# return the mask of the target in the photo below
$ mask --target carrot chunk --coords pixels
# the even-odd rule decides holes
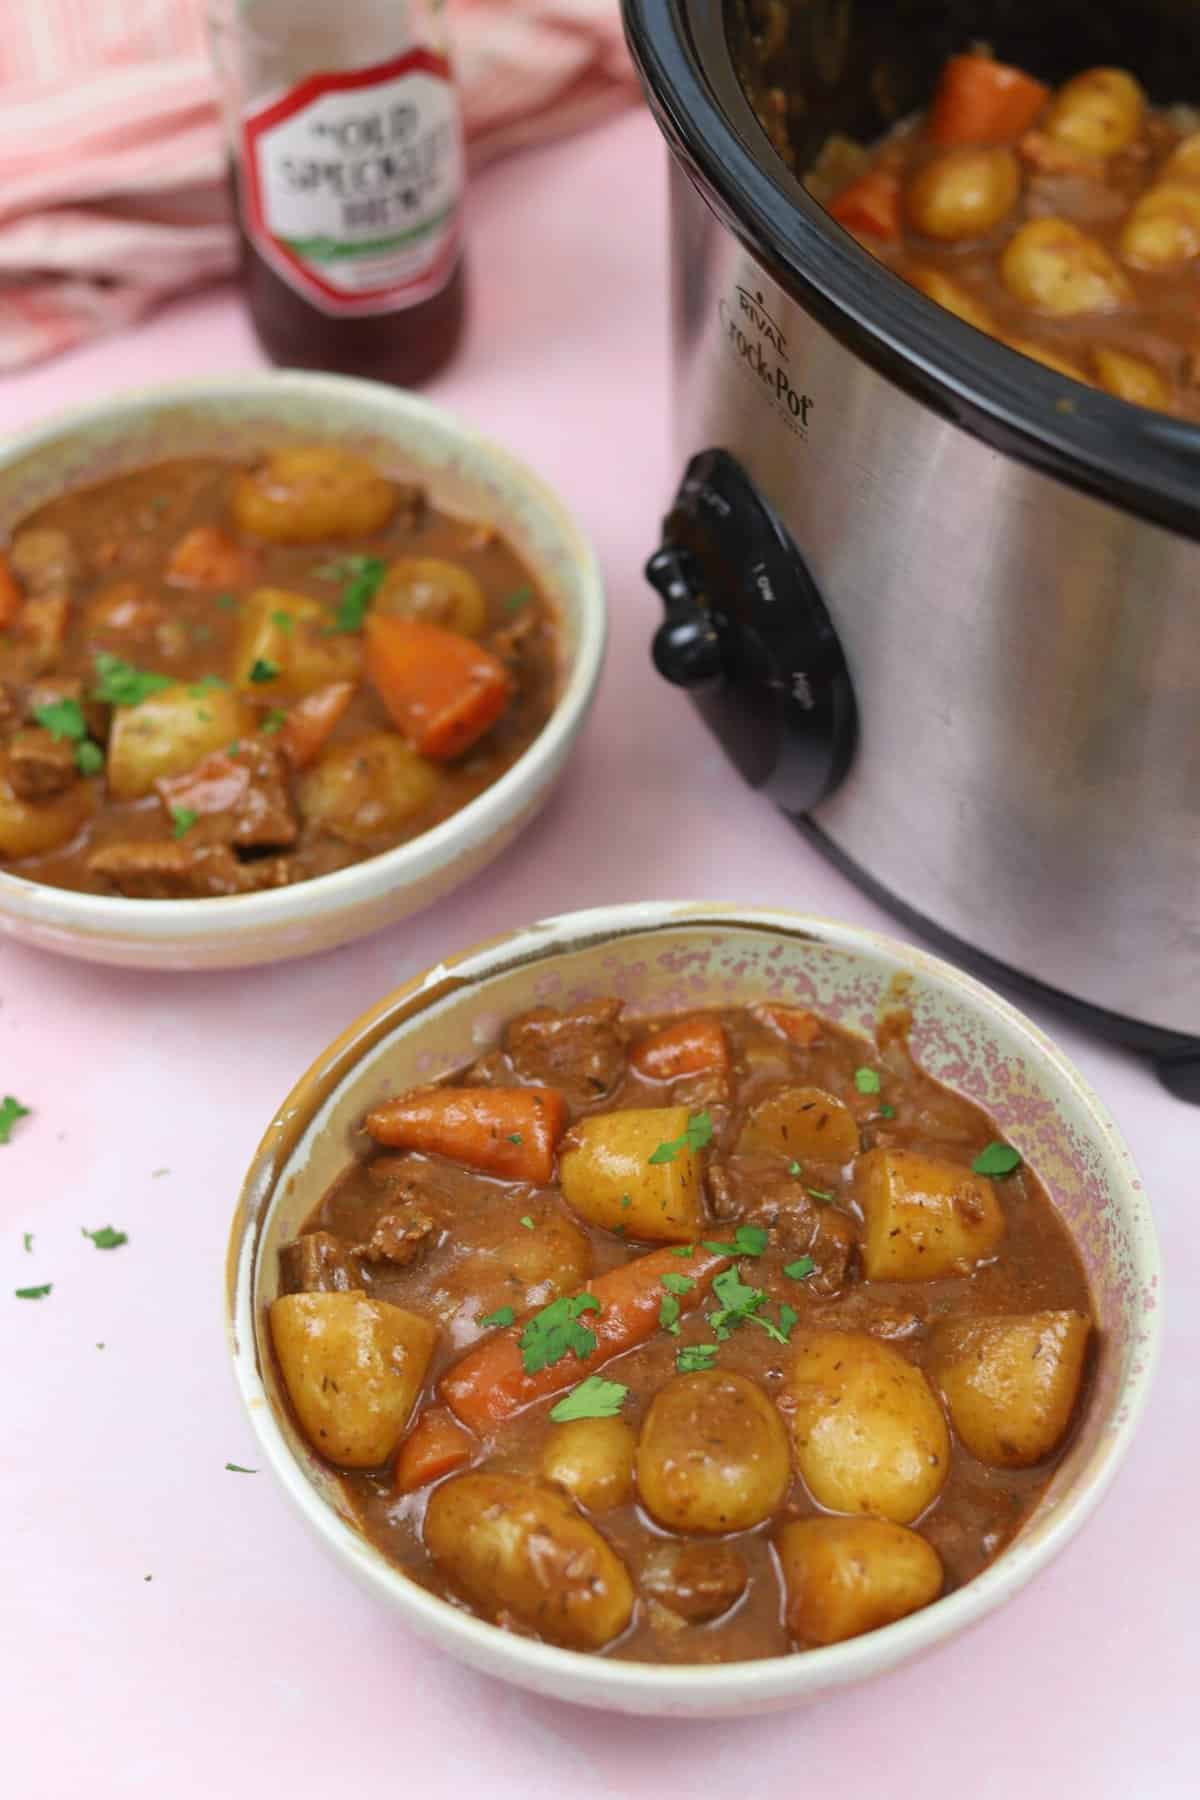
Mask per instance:
[[[655,1080],[669,1081],[681,1076],[713,1070],[728,1071],[731,1061],[727,1037],[719,1021],[711,1015],[700,1014],[676,1021],[655,1032],[635,1046],[630,1055],[630,1063],[641,1074]]]
[[[415,1090],[386,1102],[366,1115],[365,1128],[373,1138],[387,1146],[440,1155],[473,1169],[510,1180],[545,1185],[552,1179],[555,1149],[566,1125],[566,1102],[561,1094],[549,1088],[430,1088]]]
[[[439,1386],[439,1396],[462,1422],[482,1435],[535,1401],[570,1387],[621,1354],[648,1340],[659,1328],[659,1310],[665,1293],[664,1274],[685,1275],[694,1285],[678,1297],[681,1312],[693,1310],[707,1294],[714,1277],[730,1264],[730,1258],[696,1246],[690,1259],[680,1259],[672,1249],[658,1250],[612,1269],[592,1280],[584,1292],[599,1302],[599,1311],[587,1310],[579,1320],[596,1338],[596,1346],[584,1359],[571,1352],[531,1374],[525,1371],[520,1345],[524,1324],[516,1324],[477,1344],[446,1372]]]
[[[23,594],[6,556],[0,551],[0,629],[5,629],[15,622],[23,602]]]
[[[418,1490],[470,1461],[475,1447],[473,1438],[444,1408],[432,1407],[422,1413],[413,1429],[401,1444],[396,1454],[394,1469],[394,1487],[397,1494],[404,1494]]]
[[[800,1047],[809,1047],[817,1040],[821,1031],[821,1023],[818,1017],[807,1010],[768,1003],[761,1003],[750,1008],[754,1017],[766,1026]]]
[[[355,683],[348,681],[337,681],[314,690],[289,708],[279,736],[279,745],[295,767],[304,769],[315,760],[345,712],[355,691]]]
[[[884,239],[898,238],[901,230],[900,183],[897,177],[885,170],[871,169],[854,181],[830,202],[828,210],[835,219],[849,230]]]
[[[400,732],[417,752],[436,761],[459,756],[498,720],[509,704],[514,691],[513,679],[501,661],[486,649],[462,635],[416,619],[377,614],[367,617],[365,671]]]
[[[974,51],[949,58],[942,71],[927,120],[927,134],[933,142],[944,146],[970,144],[996,146],[1014,141],[1026,131],[1049,98],[1049,89],[1023,71]]]
[[[248,578],[251,568],[250,559],[238,544],[217,526],[197,526],[186,533],[174,546],[167,568],[167,578],[173,584],[198,588],[220,588],[233,586]]]

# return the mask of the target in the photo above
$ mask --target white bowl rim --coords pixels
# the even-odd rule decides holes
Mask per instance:
[[[306,1521],[381,1599],[392,1604],[422,1635],[465,1662],[546,1693],[621,1709],[623,1701],[649,1701],[630,1711],[691,1711],[782,1702],[864,1680],[957,1635],[1019,1592],[1077,1533],[1106,1493],[1131,1443],[1147,1399],[1160,1352],[1163,1320],[1161,1269],[1153,1216],[1135,1164],[1113,1117],[1080,1073],[1039,1027],[1005,999],[941,958],[865,927],[790,911],[711,902],[653,901],[621,903],[552,916],[467,949],[396,988],[336,1040],[343,1046],[380,1011],[441,982],[452,969],[460,979],[483,980],[508,968],[600,939],[632,937],[666,927],[754,925],[881,957],[956,992],[961,1001],[999,1018],[1051,1062],[1056,1075],[1087,1113],[1106,1156],[1112,1160],[1137,1231],[1141,1285],[1154,1281],[1158,1298],[1137,1370],[1130,1371],[1120,1392],[1121,1418],[1105,1440],[1105,1454],[1085,1486],[1063,1498],[1031,1547],[1006,1551],[976,1577],[929,1608],[841,1644],[795,1654],[713,1665],[664,1665],[572,1651],[511,1634],[452,1605],[410,1580],[314,1490],[278,1427],[256,1364],[254,1320],[255,1233],[237,1237],[240,1205],[230,1245],[226,1329],[238,1387],[254,1430],[277,1478]],[[270,1132],[255,1156],[243,1195],[250,1198]],[[333,1057],[327,1049],[301,1080],[307,1084]],[[275,1116],[288,1115],[290,1095]]]
[[[389,406],[415,420],[434,422],[489,459],[508,466],[543,511],[556,517],[575,546],[582,598],[577,645],[572,667],[544,727],[504,774],[456,812],[410,841],[332,872],[283,887],[250,894],[152,901],[66,890],[0,869],[0,911],[56,929],[129,933],[149,944],[231,928],[242,932],[334,912],[353,902],[363,886],[397,889],[411,885],[441,866],[465,835],[482,842],[503,824],[522,791],[562,754],[583,721],[602,668],[607,638],[607,617],[602,572],[594,546],[564,499],[528,462],[448,409],[412,392],[363,379],[295,370],[271,370],[182,380],[157,386],[121,389],[96,402],[61,412],[0,444],[0,480],[9,466],[57,439],[133,413],[161,411],[186,402],[218,401],[262,393],[326,391],[379,408]]]

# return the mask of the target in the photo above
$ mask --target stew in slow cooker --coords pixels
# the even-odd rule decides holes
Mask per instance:
[[[802,1009],[771,1004],[632,1022],[613,998],[558,1011],[542,1007],[507,1022],[500,1045],[456,1079],[382,1100],[363,1121],[371,1150],[346,1171],[281,1258],[281,1291],[268,1310],[273,1349],[300,1431],[340,1476],[363,1532],[411,1578],[490,1622],[563,1646],[645,1660],[719,1663],[829,1644],[900,1618],[971,1579],[1004,1549],[1045,1488],[1080,1403],[1092,1329],[1087,1284],[1071,1243],[1039,1182],[978,1108],[935,1082],[911,1060],[904,1014],[890,1016],[873,1045]]]
[[[150,899],[238,895],[319,876],[403,843],[457,811],[507,769],[540,731],[555,703],[556,629],[527,569],[495,531],[441,514],[418,487],[393,481],[355,453],[318,445],[277,451],[246,469],[212,458],[162,463],[59,498],[28,519],[0,552],[0,868],[57,886]]]
[[[897,274],[967,323],[1054,370],[1138,404],[1200,420],[1200,115],[1190,109],[1155,110],[1132,75],[1118,68],[1087,69],[1053,93],[1034,78],[976,49],[947,61],[927,113],[898,127],[870,153],[841,138],[828,144],[809,185],[835,218]]]

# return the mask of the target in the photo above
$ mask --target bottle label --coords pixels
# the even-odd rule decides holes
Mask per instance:
[[[351,316],[397,310],[425,301],[443,287],[454,270],[460,247],[463,156],[458,106],[447,61],[431,49],[415,48],[389,62],[362,70],[317,73],[245,114],[242,201],[248,237],[277,274],[320,310],[332,315]]]

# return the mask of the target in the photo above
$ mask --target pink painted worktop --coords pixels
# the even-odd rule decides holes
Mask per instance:
[[[220,1307],[225,1239],[242,1172],[275,1105],[318,1051],[361,1009],[444,953],[549,912],[635,897],[703,897],[812,909],[903,934],[734,777],[686,704],[653,676],[646,651],[657,608],[638,572],[677,474],[668,446],[664,156],[648,118],[632,114],[571,143],[507,163],[476,184],[472,240],[474,309],[467,351],[431,392],[513,446],[554,479],[596,540],[609,586],[613,643],[597,706],[563,784],[540,821],[489,872],[433,911],[356,946],[307,962],[219,977],[141,977],[0,946],[0,1086],[36,1109],[0,1154],[0,1789],[23,1800],[120,1795],[157,1800],[324,1800],[362,1790],[403,1800],[670,1800],[684,1795],[950,1800],[1142,1800],[1200,1794],[1200,1535],[1195,1518],[1200,1466],[1200,1116],[1169,1098],[1138,1060],[1043,1018],[1109,1104],[1127,1135],[1155,1204],[1166,1268],[1169,1321],[1160,1377],[1134,1452],[1100,1512],[1050,1571],[1000,1615],[920,1665],[810,1710],[742,1724],[674,1725],[613,1719],[536,1699],[465,1671],[410,1637],[312,1542],[269,1476],[226,1472],[260,1460],[226,1366]],[[16,428],[120,386],[259,366],[237,295],[224,290],[178,304],[138,331],[0,384],[0,428]],[[130,1235],[123,1249],[100,1253],[80,1232],[112,1223]],[[39,1304],[12,1299],[13,1289],[50,1280],[54,1292]]]

